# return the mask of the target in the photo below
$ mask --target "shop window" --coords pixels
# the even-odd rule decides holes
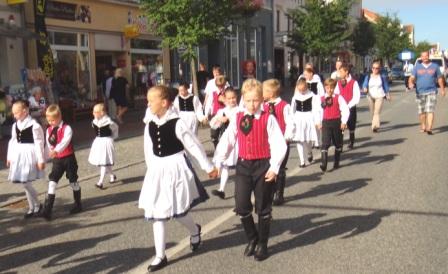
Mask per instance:
[[[134,49],[145,49],[145,50],[149,49],[160,50],[161,48],[161,41],[155,40],[134,39],[133,39],[131,41],[131,48]]]

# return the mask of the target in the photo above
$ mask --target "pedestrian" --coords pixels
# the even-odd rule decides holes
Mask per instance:
[[[347,126],[349,130],[349,138],[350,142],[348,148],[352,149],[354,147],[355,137],[356,124],[357,120],[357,111],[356,106],[360,100],[360,91],[358,82],[350,75],[350,69],[347,65],[343,64],[339,70],[339,76],[340,78],[337,83],[334,93],[342,96],[350,109],[350,113],[349,118],[347,122]]]
[[[168,263],[165,252],[165,225],[166,221],[174,218],[187,228],[190,233],[190,247],[192,251],[196,251],[201,243],[201,226],[195,223],[189,212],[191,208],[208,198],[205,190],[200,183],[195,181],[193,172],[185,156],[185,150],[197,160],[202,169],[208,173],[210,178],[217,178],[217,171],[207,159],[205,152],[198,139],[181,119],[172,106],[175,94],[164,86],[154,86],[147,92],[148,106],[153,114],[145,119],[146,123],[144,134],[144,150],[147,168],[139,199],[139,208],[144,209],[145,219],[154,221],[153,225],[154,239],[156,254],[154,259],[148,267],[148,271],[155,271],[165,267]]]
[[[219,169],[236,145],[238,149],[238,159],[236,167],[235,202],[236,206],[235,211],[240,218],[249,243],[244,250],[244,256],[254,256],[255,260],[261,261],[269,257],[267,246],[272,215],[272,200],[275,189],[275,177],[278,173],[286,152],[286,143],[281,130],[275,118],[263,109],[263,101],[262,86],[260,82],[254,79],[247,79],[242,86],[242,92],[245,108],[237,113],[235,122],[230,123],[220,140],[214,156],[214,161]],[[253,206],[251,200],[252,192],[255,197],[255,212],[258,216],[258,230],[255,226],[252,214]]]
[[[216,89],[211,93],[209,93],[209,98],[211,98],[211,102],[210,107],[206,107],[207,111],[205,113],[206,116],[209,116],[209,120],[214,117],[217,113],[219,109],[221,109],[225,107],[224,103],[225,101],[224,97],[224,93],[226,86],[226,81],[225,76],[221,75],[220,75],[215,78],[215,83]],[[215,148],[216,148],[217,145],[219,141],[219,131],[216,130],[212,128],[210,130],[210,134],[212,142]]]
[[[118,136],[118,126],[107,114],[103,103],[98,103],[93,108],[93,114],[94,118],[92,122],[92,127],[96,136],[92,144],[88,159],[90,164],[100,167],[100,177],[95,186],[100,189],[105,189],[103,185],[103,181],[106,174],[109,174],[110,178],[109,182],[112,183],[116,181],[116,177],[112,171],[112,167],[115,163],[115,152],[114,141]]]
[[[297,80],[302,79],[300,78],[305,78],[304,72],[308,69],[311,69],[313,73],[312,76],[312,81],[310,79],[310,82],[318,82],[322,82],[321,77],[319,74],[315,73],[317,71],[315,71],[313,63],[308,62],[308,63],[305,64],[303,72],[298,78]],[[322,95],[324,92],[323,90],[323,92]]]
[[[109,74],[106,79],[104,84],[105,104],[106,104],[108,113],[111,118],[112,119],[116,119],[117,111],[117,107],[114,98],[111,96],[112,82],[114,78],[115,72],[115,68],[112,68],[109,70]]]
[[[335,71],[332,72],[330,78],[336,80],[342,79],[341,78],[341,76],[339,74],[340,67],[344,64],[343,63],[342,59],[338,57],[335,63]]]
[[[7,157],[7,165],[9,168],[8,180],[16,184],[21,184],[25,191],[29,207],[28,211],[25,213],[24,218],[27,219],[40,213],[42,207],[38,199],[38,195],[32,184],[33,181],[44,177],[45,158],[44,155],[44,135],[43,130],[39,123],[29,115],[28,101],[18,100],[13,104],[12,109],[13,116],[16,120],[12,127],[11,138],[8,144]]]
[[[294,128],[294,133],[292,140],[297,143],[297,148],[299,157],[300,167],[303,168],[308,165],[313,161],[312,146],[319,146],[319,136],[317,126],[320,122],[321,115],[320,110],[320,96],[316,95],[311,91],[308,88],[306,80],[303,78],[297,81],[294,95],[291,101],[291,109],[293,114]]]
[[[205,88],[204,93],[205,93],[204,106],[204,113],[209,119],[211,114],[213,105],[213,98],[214,100],[213,94],[219,89],[216,85],[216,78],[223,75],[222,71],[219,65],[215,64],[212,68],[212,70],[213,78],[208,81]],[[230,86],[226,79],[225,83],[226,81],[224,88],[226,88]]]
[[[420,132],[424,133],[425,132],[429,135],[433,134],[432,130],[434,118],[434,114],[437,98],[438,89],[436,84],[438,83],[442,96],[445,96],[445,81],[438,65],[429,61],[429,52],[426,51],[421,53],[421,62],[416,65],[413,70],[412,75],[409,79],[409,88],[413,88],[416,87],[416,93],[420,125]]]
[[[116,118],[119,124],[123,124],[123,115],[127,112],[128,108],[128,105],[126,93],[129,87],[129,84],[127,80],[124,76],[124,72],[121,68],[117,68],[115,71],[115,76],[113,80],[112,81],[111,93],[110,95],[114,100],[117,107],[117,113]]]
[[[381,69],[381,63],[378,61],[374,61],[372,64],[372,73],[368,74],[364,77],[364,81],[362,86],[363,90],[366,94],[369,102],[369,106],[370,112],[372,117],[371,128],[374,133],[378,132],[380,125],[380,114],[384,98],[391,101],[389,90],[389,86],[387,78],[380,73]]]
[[[199,92],[199,97],[202,104],[204,104],[205,94],[205,90],[208,80],[209,82],[210,75],[209,77],[209,72],[207,72],[205,65],[202,63],[199,64],[199,69],[197,72],[197,80]]]
[[[262,87],[264,103],[264,110],[275,118],[287,143],[286,149],[286,153],[279,169],[276,179],[276,189],[274,194],[273,203],[275,205],[282,205],[284,202],[284,192],[286,181],[286,167],[289,155],[289,140],[291,140],[294,129],[294,121],[291,115],[291,106],[280,97],[281,91],[281,83],[276,79],[270,79],[263,82]]]
[[[47,106],[46,101],[44,95],[40,86],[36,86],[31,89],[31,95],[28,99],[29,106],[30,112],[31,117],[35,119],[38,123],[44,126],[46,125],[45,116],[45,111]]]
[[[403,66],[404,76],[404,82],[406,90],[406,92],[409,92],[410,88],[409,87],[409,79],[412,75],[412,74],[414,67],[414,66],[410,61],[406,61],[405,65]]]
[[[202,105],[198,97],[188,91],[189,86],[190,85],[184,82],[179,85],[178,90],[178,94],[175,99],[173,104],[175,109],[179,112],[179,116],[184,122],[191,131],[197,136],[198,121],[202,123],[206,122],[206,118],[203,113]]]
[[[224,92],[225,104],[225,108],[218,110],[217,114],[210,120],[210,127],[218,131],[218,140],[222,136],[230,123],[235,123],[236,115],[238,111],[237,97],[237,93],[235,89],[231,87],[227,87]],[[222,199],[225,199],[225,186],[227,183],[229,176],[229,170],[235,167],[237,160],[238,152],[236,147],[235,147],[224,162],[220,171],[220,184],[218,189],[212,191],[212,194]]]
[[[325,94],[324,88],[319,76],[315,74],[313,69],[311,68],[305,68],[303,75],[306,80],[307,86],[308,86],[308,90],[312,91],[315,95],[321,96]]]
[[[81,198],[81,189],[78,180],[78,167],[72,142],[73,131],[71,127],[63,121],[61,111],[58,105],[53,104],[48,106],[46,113],[46,118],[49,125],[46,134],[46,145],[49,150],[48,154],[52,161],[52,169],[49,175],[49,182],[47,194],[42,215],[46,220],[50,221],[52,218],[52,211],[55,199],[55,193],[57,184],[65,172],[65,174],[73,191],[74,203],[74,207],[70,210],[70,214],[75,214],[82,211]]]
[[[320,167],[323,172],[327,171],[328,154],[328,150],[332,143],[334,144],[335,148],[334,165],[334,169],[339,169],[340,156],[342,151],[343,137],[343,132],[346,128],[350,112],[346,102],[342,96],[334,93],[337,82],[332,78],[325,80],[324,85],[326,91],[325,95],[321,97],[322,121],[317,127],[322,130],[322,138],[321,163]]]

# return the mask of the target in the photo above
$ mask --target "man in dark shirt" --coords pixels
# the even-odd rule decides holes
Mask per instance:
[[[202,103],[204,102],[204,98],[205,96],[204,91],[207,83],[210,78],[209,74],[206,70],[205,65],[202,63],[200,63],[199,66],[199,70],[197,73],[197,78],[199,93],[199,97]]]

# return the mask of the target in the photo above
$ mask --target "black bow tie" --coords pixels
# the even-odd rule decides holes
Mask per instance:
[[[59,128],[58,126],[57,126],[53,128],[48,138],[48,140],[50,144],[50,145],[55,146],[57,143],[57,132]]]
[[[252,115],[247,114],[241,119],[240,124],[240,130],[246,135],[248,135],[250,132],[252,128],[253,124],[253,120],[255,117],[252,113]]]
[[[269,105],[269,114],[274,115],[274,117],[276,117],[275,108],[275,103],[273,102],[268,103]]]
[[[322,108],[331,107],[333,104],[333,97],[326,97],[322,103]]]

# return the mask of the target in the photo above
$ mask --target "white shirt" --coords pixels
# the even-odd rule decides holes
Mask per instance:
[[[118,126],[109,116],[105,115],[99,119],[93,119],[92,123],[97,126],[99,127],[103,127],[109,125],[110,128],[112,132],[112,136],[111,137],[112,139],[116,139],[118,136],[118,131],[119,127]]]
[[[204,93],[206,97],[206,101],[204,103],[204,112],[205,116],[207,116],[212,113],[211,112],[213,107],[213,92],[217,92],[218,91],[218,87],[216,85],[215,78],[213,78],[208,81],[205,88]],[[228,82],[226,82],[224,89],[230,86]]]
[[[22,130],[32,126],[32,130],[35,149],[36,157],[38,163],[45,163],[44,145],[45,141],[44,133],[42,127],[29,115],[22,121],[17,121],[14,125],[13,123],[11,134],[11,138],[8,144],[7,160],[11,160],[13,154],[17,153],[13,148],[14,145],[18,144],[17,139],[16,129],[16,125],[19,130]]]
[[[200,142],[183,121],[184,120],[179,119],[176,123],[175,132],[176,137],[180,140],[183,145],[185,150],[196,159],[202,169],[208,173],[214,170],[214,166],[210,162],[207,157],[203,147]],[[176,118],[180,118],[176,110],[171,106],[161,118],[154,114],[148,115],[145,120],[146,124],[144,134],[144,146],[145,160],[148,168],[150,163],[157,164],[157,157],[153,153],[152,141],[149,135],[148,127],[150,122],[152,121],[158,125],[162,125],[170,120]]]
[[[371,74],[368,84],[368,90],[369,96],[376,99],[381,98],[385,96],[385,92],[383,88],[382,82],[381,75],[379,75],[375,76]]]
[[[290,104],[286,104],[283,110],[283,115],[285,123],[285,131],[284,136],[286,140],[290,140],[292,138],[295,126],[292,109]],[[282,100],[279,96],[272,101],[268,102],[265,102],[265,104],[270,104],[268,103],[274,102],[276,106]]]
[[[360,89],[358,84],[356,80],[353,85],[352,95],[353,94],[351,101],[347,103],[347,104],[349,108],[351,108],[359,103],[360,99]],[[339,85],[340,84],[337,84],[334,91],[334,94],[340,94]],[[351,77],[347,79],[347,84],[351,79]]]
[[[316,125],[320,124],[322,115],[321,112],[322,108],[321,107],[321,99],[320,101],[321,96],[317,95],[316,95],[311,91],[308,90],[305,94],[299,93],[301,92],[296,91],[291,101],[291,104],[292,114],[296,114],[296,100],[301,101],[303,102],[313,96],[312,101],[312,110],[313,120]]]
[[[268,171],[271,171],[278,175],[279,168],[285,156],[286,151],[287,147],[286,142],[279,126],[275,118],[271,115],[269,115],[267,123],[268,143],[269,141],[270,153],[271,157],[269,160],[270,166]],[[222,136],[219,142],[214,155],[213,160],[217,167],[221,167],[223,162],[227,159],[230,154],[237,143],[237,136],[238,130],[237,119],[228,125],[228,127]],[[262,111],[261,106],[259,107],[261,108],[254,113],[255,119],[259,119]],[[243,111],[244,115],[250,114],[246,109]]]
[[[239,108],[238,106],[232,107],[226,106],[225,108],[221,109],[219,109],[216,115],[210,120],[209,124],[212,129],[218,129],[222,124],[220,120],[220,118],[224,116],[224,115],[229,119],[229,123],[236,119],[236,114],[239,110]]]

